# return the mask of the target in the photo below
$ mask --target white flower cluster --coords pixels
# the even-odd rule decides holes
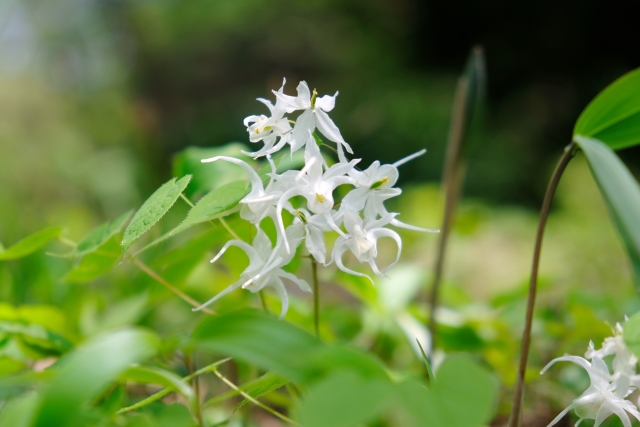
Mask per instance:
[[[304,241],[306,249],[317,262],[328,265],[333,261],[342,271],[371,279],[367,275],[347,268],[343,263],[343,254],[349,250],[360,262],[369,264],[374,273],[381,276],[398,261],[402,247],[401,237],[394,231],[385,227],[389,225],[420,231],[433,231],[404,224],[395,217],[399,214],[388,212],[384,205],[385,200],[399,195],[402,191],[394,186],[398,178],[398,166],[423,154],[424,150],[389,165],[382,165],[377,161],[364,171],[356,168],[361,159],[347,160],[344,150],[353,155],[351,148],[327,113],[333,110],[337,94],[318,97],[315,90],[311,93],[306,82],[302,81],[297,88],[298,95],[294,97],[283,93],[284,81],[282,87],[274,92],[276,99],[275,105],[268,100],[257,99],[268,107],[271,116],[251,115],[244,120],[251,143],[264,143],[260,150],[245,154],[255,158],[266,157],[272,167],[267,185],[250,165],[239,159],[222,156],[201,160],[205,162],[226,161],[239,165],[247,172],[251,185],[251,191],[241,202],[240,216],[257,227],[257,233],[252,245],[238,240],[229,241],[211,262],[216,261],[230,245],[238,247],[246,252],[251,262],[238,281],[204,304],[199,310],[239,287],[257,292],[267,286],[272,286],[282,299],[282,317],[287,312],[288,298],[282,279],[286,279],[298,285],[302,290],[311,291],[308,283],[281,269],[291,261],[297,248]],[[278,175],[271,155],[290,145],[291,154],[303,148],[305,163],[300,171],[290,170]],[[376,264],[377,242],[382,236],[394,239],[398,247],[396,260],[382,272]],[[316,130],[329,140],[337,144],[338,162],[330,166],[321,153]],[[274,246],[259,225],[267,216],[276,224],[277,238]],[[335,232],[339,235],[328,261],[325,238],[327,232]],[[338,204],[334,199],[334,190],[343,184],[353,187]],[[293,223],[285,228],[283,216],[284,209],[294,216]],[[302,111],[294,123],[285,114]],[[297,206],[295,202],[306,198],[306,206]]]
[[[594,427],[598,427],[605,419],[614,414],[619,417],[625,427],[631,427],[631,422],[627,412],[640,421],[640,413],[634,403],[624,398],[628,396],[640,386],[640,375],[636,375],[636,367],[638,360],[626,346],[623,339],[623,327],[617,323],[614,336],[605,339],[601,349],[596,350],[592,341],[584,357],[567,355],[552,360],[540,373],[544,373],[553,363],[560,361],[567,361],[577,364],[586,370],[590,378],[591,384],[589,388],[551,422],[548,427],[552,426],[559,422],[568,411],[573,409],[580,418],[576,425],[586,419],[595,419]],[[611,373],[603,358],[614,355],[612,363],[613,373]]]

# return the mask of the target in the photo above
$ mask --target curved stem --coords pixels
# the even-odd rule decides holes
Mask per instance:
[[[535,243],[530,280],[527,304],[527,308],[521,348],[521,355],[520,360],[513,398],[513,404],[508,427],[519,427],[521,423],[524,385],[524,380],[530,345],[532,324],[533,320],[533,312],[535,304],[539,266],[543,235],[549,214],[550,206],[560,179],[567,165],[573,156],[575,151],[576,146],[575,142],[571,142],[566,148],[555,169],[549,182],[543,201],[540,213],[538,226]]]
[[[317,268],[317,263],[315,259],[311,257],[312,270],[313,284],[314,308],[314,323],[316,336],[319,338],[320,337],[319,326],[319,292]]]

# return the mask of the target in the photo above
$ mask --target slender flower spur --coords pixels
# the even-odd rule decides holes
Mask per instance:
[[[398,166],[424,154],[422,150],[392,164],[382,164],[376,160],[364,171],[357,170],[359,159],[347,160],[343,151],[354,153],[328,114],[334,109],[337,94],[318,97],[316,91],[311,92],[306,82],[299,82],[296,97],[284,94],[284,84],[275,94],[275,105],[268,100],[257,99],[269,108],[270,115],[251,115],[244,119],[251,143],[264,142],[260,150],[245,154],[256,158],[265,156],[271,167],[268,184],[247,162],[237,158],[221,156],[201,160],[207,162],[225,161],[241,167],[247,174],[251,187],[250,193],[240,201],[240,216],[256,226],[257,234],[251,245],[239,240],[228,241],[212,261],[217,261],[229,247],[234,246],[243,250],[249,258],[249,264],[238,280],[195,310],[206,307],[232,291],[241,288],[256,292],[271,286],[278,294],[282,302],[281,318],[286,314],[288,307],[288,296],[283,280],[291,281],[304,291],[311,291],[307,283],[282,269],[290,262],[303,241],[305,250],[318,262],[325,265],[335,262],[339,269],[351,274],[369,277],[345,266],[342,256],[349,251],[360,263],[367,263],[376,275],[383,276],[399,259],[402,248],[402,238],[388,225],[419,231],[433,231],[404,224],[396,219],[397,213],[389,213],[384,206],[385,201],[401,194],[401,189],[394,187],[398,179]],[[289,144],[291,153],[304,147],[305,165],[298,171],[289,170],[279,175],[271,156]],[[384,269],[380,269],[376,260],[378,256],[378,240],[386,236],[397,245],[396,259]],[[325,159],[320,150],[321,141],[318,132],[337,145],[338,161]],[[275,226],[276,234],[274,246],[261,228],[263,221],[271,221]],[[326,236],[336,232],[339,236],[331,252],[331,258],[327,259]],[[342,186],[349,189],[344,197],[336,201],[335,189]],[[297,111],[303,111],[293,122],[287,115]]]

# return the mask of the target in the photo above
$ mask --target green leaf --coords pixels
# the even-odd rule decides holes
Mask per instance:
[[[498,385],[494,378],[476,363],[464,356],[451,356],[445,360],[438,370],[436,379],[429,391],[423,384],[413,380],[398,384],[394,397],[396,406],[405,408],[413,422],[411,426],[423,426],[427,420],[430,427],[478,427],[489,421],[495,409]]]
[[[254,310],[246,310],[240,312],[206,318],[195,330],[192,336],[192,346],[228,355],[254,364],[269,371],[274,371],[291,380],[301,382],[312,382],[332,371],[343,369],[352,371],[364,377],[372,377],[386,378],[387,376],[382,365],[371,356],[361,351],[345,347],[325,344],[309,333],[263,312]]]
[[[274,373],[267,373],[255,381],[238,388],[254,398],[257,398],[277,389],[287,384],[289,381]],[[235,408],[233,412],[237,412],[242,406],[249,402],[249,400],[245,398]],[[232,390],[236,394],[240,394],[236,391]]]
[[[392,382],[377,378],[364,378],[352,372],[340,371],[320,382],[310,389],[304,400],[299,412],[305,427],[350,427],[365,424],[387,409],[389,396],[393,391]]]
[[[143,384],[151,384],[160,385],[174,390],[186,398],[191,408],[195,408],[195,391],[181,378],[172,372],[157,368],[135,366],[127,369],[121,374],[119,380],[123,382],[128,381]]]
[[[160,220],[173,205],[177,199],[184,190],[191,179],[190,174],[177,181],[173,178],[162,186],[147,199],[135,215],[125,231],[122,242],[123,250],[124,254],[131,244]]]
[[[625,244],[635,275],[636,286],[640,288],[640,186],[624,164],[608,146],[597,140],[581,137],[574,137],[577,143],[584,152],[589,162],[590,168],[608,208],[610,214]]]
[[[63,280],[70,283],[86,283],[96,279],[109,271],[121,256],[121,248],[118,236],[114,236],[96,250],[85,255],[80,262],[80,263],[67,273]]]
[[[132,364],[140,362],[152,356],[159,345],[159,339],[152,333],[138,329],[123,329],[94,339],[84,344],[75,351],[59,361],[59,370],[50,385],[43,391],[40,407],[33,427],[65,427],[74,424],[78,419],[84,406],[105,390],[110,383],[116,380],[123,371]]]
[[[636,356],[640,356],[640,313],[637,313],[632,316],[629,319],[624,325],[623,333],[623,337],[624,341],[627,346]]]
[[[419,340],[417,338],[416,341],[418,345],[425,364],[429,379],[430,383],[435,381],[435,377],[432,370],[431,365],[428,358],[425,353],[423,348]]]
[[[31,427],[33,418],[39,402],[38,395],[35,393],[29,393],[10,400],[3,406],[0,412],[0,426],[15,427]]]
[[[220,147],[207,148],[199,147],[189,147],[184,150],[175,156],[173,164],[173,176],[180,176],[190,174],[194,177],[192,183],[185,193],[190,197],[208,192],[224,184],[239,180],[246,179],[246,173],[238,166],[227,162],[221,161],[203,164],[200,160],[218,156],[236,157],[234,158],[246,159],[246,156],[241,153],[242,150],[251,150],[246,144],[234,142]]]
[[[205,261],[204,258],[208,251],[225,235],[223,230],[213,228],[190,240],[185,244],[163,255],[154,261],[151,265],[153,269],[161,273],[162,276],[172,284],[181,284],[188,276],[195,267]]]
[[[622,149],[640,143],[640,68],[623,75],[607,87],[593,99],[581,114],[576,123],[574,130],[574,137],[579,136],[589,137],[603,142],[614,150]]]
[[[71,343],[60,335],[50,331],[43,326],[36,324],[27,325],[22,323],[5,321],[0,321],[0,331],[6,334],[19,336],[22,342],[40,353],[49,354],[60,354],[65,352],[71,348]]]
[[[213,190],[200,199],[194,207],[189,212],[185,220],[177,227],[170,232],[172,236],[196,224],[211,220],[222,216],[228,211],[236,206],[249,192],[249,186],[247,180],[239,180],[221,186]]]
[[[24,257],[34,252],[42,247],[51,240],[59,236],[64,229],[60,227],[54,227],[45,229],[31,235],[18,242],[0,253],[0,260],[10,260]]]
[[[128,219],[130,218],[133,211],[129,211],[119,217],[113,221],[105,223],[95,228],[80,241],[76,249],[67,255],[74,256],[81,256],[86,254],[95,250],[121,231],[122,228]]]

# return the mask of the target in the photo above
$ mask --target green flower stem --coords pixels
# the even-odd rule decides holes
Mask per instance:
[[[575,153],[576,146],[575,142],[571,142],[566,148],[555,169],[549,182],[543,201],[540,213],[538,226],[535,243],[528,296],[526,316],[522,342],[520,360],[513,398],[513,404],[508,426],[511,427],[520,427],[522,416],[522,407],[524,391],[524,380],[530,346],[531,332],[536,295],[538,274],[543,235],[549,214],[551,203],[561,177],[569,162]]]
[[[284,415],[265,405],[243,391],[225,377],[219,373],[219,371],[214,367],[212,371],[219,378],[226,384],[241,395],[246,399],[256,405],[280,419],[292,425],[297,426],[302,426],[300,424]]]
[[[195,407],[191,409],[194,411],[193,415],[199,427],[204,427],[203,418],[202,419],[201,400],[199,382],[199,376],[193,375],[195,372],[195,356],[193,357],[186,355],[184,359],[185,364],[190,376],[192,376],[191,381],[191,385],[194,391],[195,395]]]
[[[316,336],[319,338],[320,337],[319,322],[319,292],[317,268],[317,263],[315,259],[311,257],[313,284],[314,309],[314,324]]]
[[[154,402],[162,398],[171,392],[175,391],[173,388],[169,387],[164,389],[133,405],[123,408],[116,412],[116,414],[120,414],[135,410]],[[183,378],[184,381],[189,381],[198,376],[211,371],[218,366],[231,360],[231,358],[225,358],[207,366],[202,368]]]
[[[189,296],[176,287],[170,283],[157,273],[137,258],[129,257],[129,258],[133,263],[135,265],[152,278],[182,299],[191,305],[197,308],[201,306],[202,304]],[[212,310],[206,307],[200,310],[211,315],[217,314]]]

